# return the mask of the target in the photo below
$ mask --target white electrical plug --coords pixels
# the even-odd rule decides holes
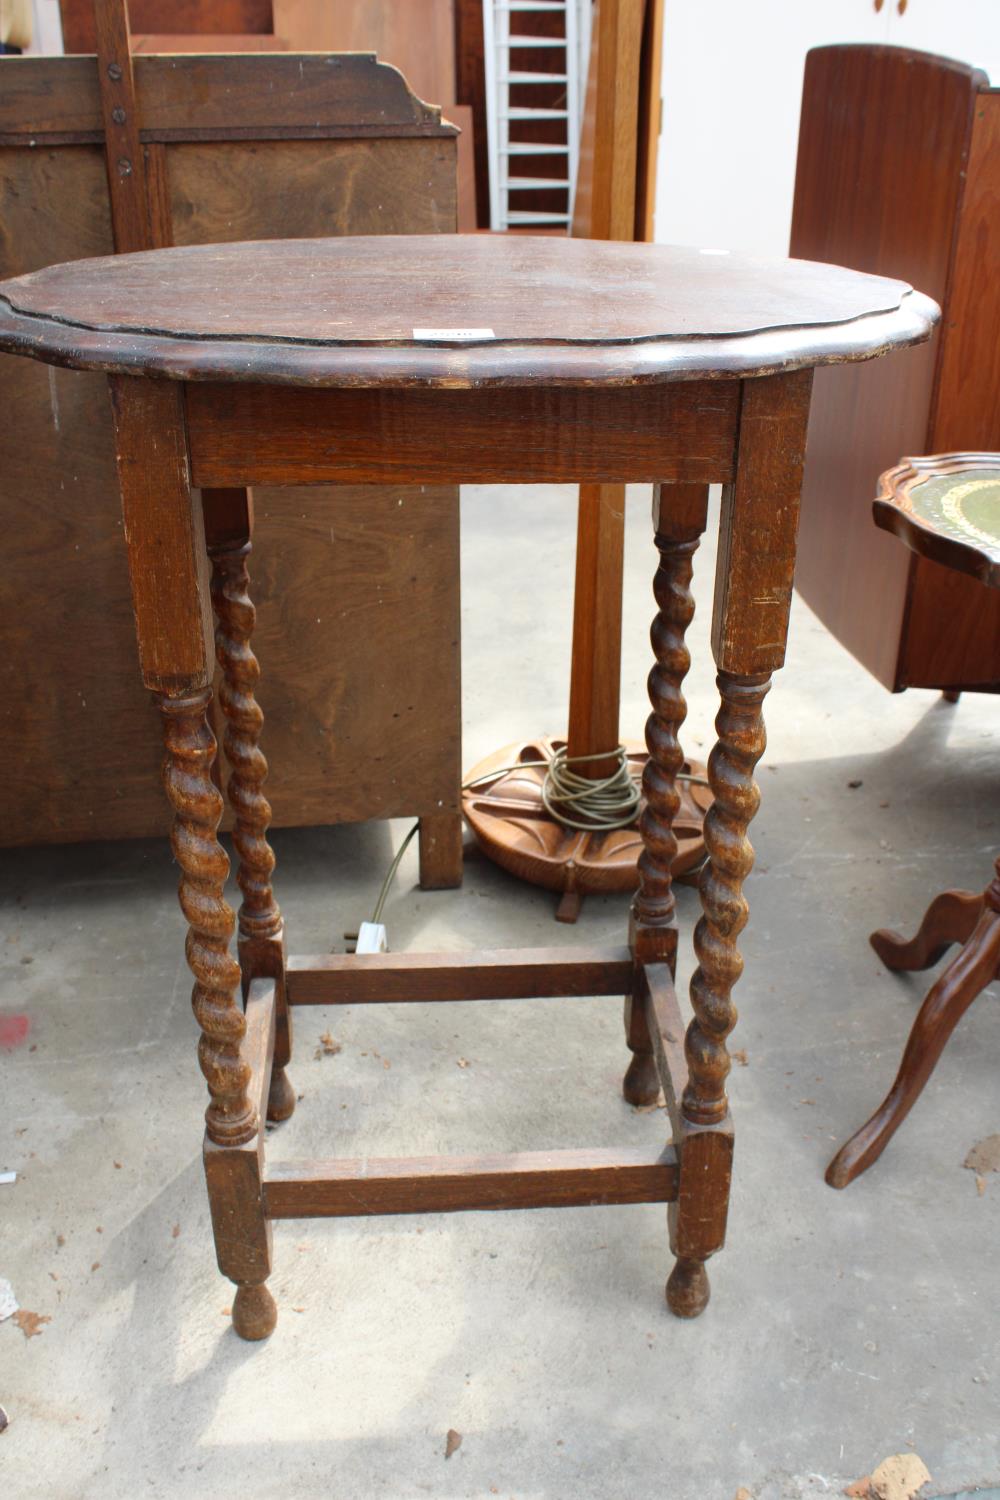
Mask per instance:
[[[364,921],[360,925],[357,942],[355,949],[356,954],[388,952],[387,933],[385,924]]]

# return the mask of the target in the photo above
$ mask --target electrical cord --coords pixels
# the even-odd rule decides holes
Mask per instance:
[[[637,817],[641,802],[640,775],[629,765],[626,747],[621,743],[614,751],[569,757],[565,747],[556,751],[551,760],[524,761],[498,768],[463,783],[462,791],[522,769],[547,769],[540,792],[547,811],[559,824],[582,831],[608,831],[629,826]],[[419,820],[409,829],[391,863],[381,886],[371,921],[379,924],[387,896],[407,848],[419,829]],[[573,764],[609,759],[613,756],[618,760],[611,776],[595,780],[586,779],[570,769]],[[710,785],[706,778],[682,772],[675,779],[704,787]]]

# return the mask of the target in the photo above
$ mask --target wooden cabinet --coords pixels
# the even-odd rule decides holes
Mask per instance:
[[[803,493],[797,588],[827,627],[886,687],[994,688],[1000,638],[1000,593],[908,551],[872,525],[871,511],[878,475],[906,455],[1000,448],[1000,90],[990,89],[985,73],[961,63],[892,46],[842,46],[810,51],[805,73],[790,253],[905,279],[940,302],[944,313],[933,343],[873,365],[824,369],[816,377]]]
[[[458,493],[454,486],[345,488],[321,485],[299,490],[260,488],[251,568],[267,754],[274,772],[267,789],[279,827],[411,815],[447,821],[459,850],[460,743]],[[0,518],[7,544],[0,588],[0,738],[7,792],[0,845],[144,836],[167,828],[171,812],[157,784],[161,736],[137,671],[128,577],[124,561],[110,410],[101,378],[4,357],[0,358]],[[456,208],[456,130],[411,94],[399,73],[367,56],[136,57],[136,94],[159,242],[189,245],[253,238],[454,231]],[[0,106],[0,275],[9,276],[113,250],[96,58],[84,57],[5,59]]]

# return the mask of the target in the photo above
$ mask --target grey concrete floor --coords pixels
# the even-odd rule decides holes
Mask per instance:
[[[842,1195],[825,1187],[821,1172],[835,1145],[864,1119],[888,1085],[926,979],[885,974],[865,941],[874,925],[912,926],[939,887],[982,887],[996,850],[999,702],[975,696],[947,708],[927,693],[887,696],[796,601],[788,664],[767,704],[770,742],[759,776],[763,789],[735,1046],[748,1055],[731,1080],[739,1144],[728,1248],[712,1263],[713,1301],[700,1321],[674,1321],[661,1295],[669,1264],[661,1206],[279,1224],[275,1242],[279,1327],[267,1345],[244,1345],[229,1327],[230,1287],[215,1270],[199,1152],[203,1096],[169,853],[154,843],[7,853],[0,858],[2,1012],[31,1018],[26,1042],[3,1056],[3,1167],[19,1170],[15,1186],[0,1186],[0,1268],[23,1306],[50,1319],[31,1340],[11,1321],[0,1324],[0,1396],[11,1422],[0,1440],[0,1495],[61,1500],[373,1497],[730,1500],[741,1485],[757,1500],[835,1494],[890,1453],[918,1451],[934,1476],[926,1494],[952,1494],[1000,1482],[995,1251],[1000,1215],[1000,1177],[981,1196],[962,1159],[975,1141],[996,1130],[1000,1016],[990,994],[964,1020],[919,1105],[878,1166]],[[660,1142],[665,1115],[632,1112],[618,1093],[625,1053],[614,999],[300,1012],[293,1078],[303,1097],[294,1120],[269,1136],[273,1156],[388,1154]],[[571,491],[470,489],[464,497],[465,763],[525,733],[564,728],[575,512]],[[552,923],[552,900],[471,856],[461,892],[421,894],[410,852],[386,912],[395,948],[614,940],[625,929],[625,899],[590,900],[576,930]],[[366,912],[404,824],[278,833],[279,889],[296,951],[328,950]],[[630,496],[622,727],[637,736],[644,720],[652,560],[645,491]],[[716,704],[708,637],[712,547],[699,555],[687,749],[707,753]],[[680,891],[685,981],[697,895]],[[316,1059],[318,1034],[330,1027],[344,1050]],[[463,1434],[461,1448],[444,1458],[447,1430]]]

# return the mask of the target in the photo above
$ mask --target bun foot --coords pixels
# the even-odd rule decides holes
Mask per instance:
[[[265,1283],[255,1285],[239,1285],[237,1289],[232,1311],[233,1328],[240,1337],[248,1341],[259,1341],[268,1337],[275,1329],[277,1318],[277,1306]]]
[[[296,1103],[295,1091],[284,1068],[275,1068],[272,1073],[267,1106],[267,1119],[274,1123],[285,1121],[293,1114]]]
[[[623,1081],[622,1092],[626,1101],[635,1107],[656,1105],[660,1095],[660,1080],[652,1053],[638,1053],[633,1054]]]
[[[710,1300],[710,1282],[703,1262],[692,1259],[678,1258],[666,1284],[666,1298],[669,1308],[677,1317],[690,1319],[699,1316],[704,1310]]]

